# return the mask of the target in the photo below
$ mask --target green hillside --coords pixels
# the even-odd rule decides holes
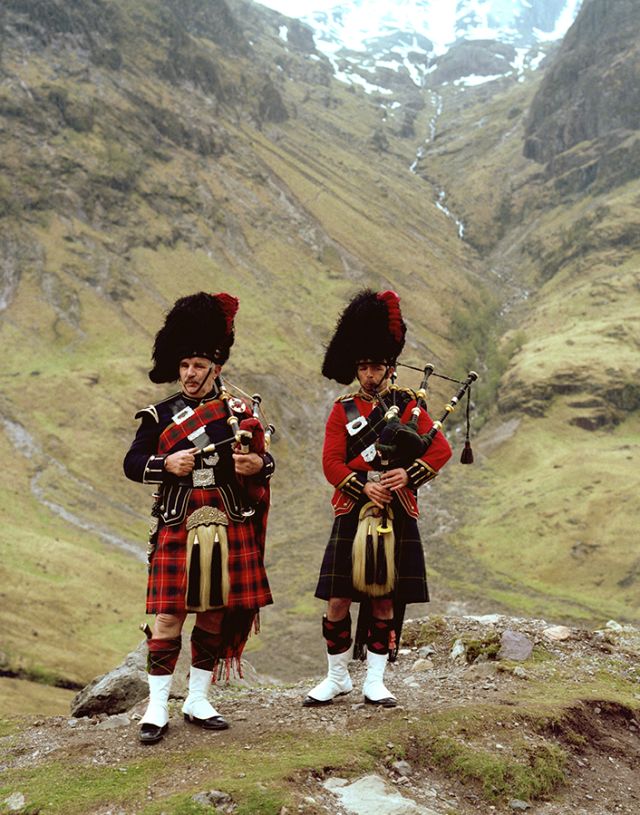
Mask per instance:
[[[277,431],[268,565],[277,605],[265,611],[261,636],[250,642],[249,657],[264,673],[296,678],[318,671],[322,663],[319,622],[322,605],[311,596],[331,517],[319,460],[324,420],[337,390],[319,375],[320,359],[338,313],[351,293],[364,285],[398,290],[410,332],[403,360],[463,376],[471,366],[480,372],[475,468],[451,464],[422,499],[435,510],[426,520],[436,608],[448,599],[561,619],[638,619],[637,509],[631,468],[638,446],[638,178],[600,178],[580,190],[560,183],[554,169],[524,157],[528,111],[544,75],[462,91],[446,87],[437,133],[416,173],[409,172],[417,142],[401,136],[403,111],[333,80],[327,63],[303,48],[286,47],[278,36],[279,15],[251,4],[235,3],[62,0],[47,7],[36,0],[8,0],[0,17],[0,264],[0,341],[5,351],[0,400],[0,449],[7,464],[0,475],[5,521],[0,539],[3,673],[73,687],[110,668],[139,641],[146,571],[142,559],[151,491],[123,479],[120,463],[134,433],[136,409],[168,393],[147,380],[152,340],[174,299],[199,289],[231,291],[240,298],[236,344],[226,370],[230,383],[258,392]],[[435,105],[427,92],[415,128],[426,139]],[[447,191],[447,205],[465,224],[465,237],[435,204],[439,188]],[[603,141],[568,147],[577,168],[587,152],[607,147]],[[429,403],[439,412],[451,389],[436,384]],[[453,420],[448,430],[457,453],[462,445]],[[402,373],[402,384],[416,385],[415,377]]]

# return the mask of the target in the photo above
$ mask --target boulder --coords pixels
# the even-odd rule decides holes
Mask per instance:
[[[501,646],[498,655],[498,659],[507,659],[521,661],[528,659],[533,649],[533,644],[524,634],[508,629],[502,633],[501,640]]]
[[[136,650],[127,655],[123,663],[112,671],[94,679],[73,698],[71,705],[71,713],[74,717],[93,716],[100,714],[112,715],[125,712],[148,695],[148,686],[146,676],[146,663],[147,651],[146,642],[142,641]]]

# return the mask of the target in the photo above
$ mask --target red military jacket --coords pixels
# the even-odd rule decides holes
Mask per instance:
[[[350,414],[356,408],[361,417],[367,418],[378,405],[378,399],[359,392],[339,399],[335,402],[326,425],[322,462],[325,477],[336,488],[332,500],[335,515],[341,515],[350,511],[362,495],[368,472],[378,468],[381,462],[377,456],[368,462],[361,453],[347,461],[349,434],[347,427],[349,420],[345,407],[351,399]],[[439,430],[432,443],[421,458],[415,460],[405,467],[409,477],[409,484],[397,492],[398,497],[408,513],[414,517],[418,515],[416,492],[421,485],[434,478],[452,454],[450,444]],[[411,411],[416,405],[415,394],[407,389],[397,388],[396,392],[403,407],[400,416],[401,423],[406,423],[411,417]],[[422,435],[431,429],[433,422],[426,410],[421,408],[417,430]],[[388,403],[391,390],[387,390],[381,394]],[[366,458],[370,458],[367,452],[363,451]]]

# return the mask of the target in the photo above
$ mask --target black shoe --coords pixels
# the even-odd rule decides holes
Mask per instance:
[[[168,723],[162,726],[160,726],[150,723],[143,723],[140,728],[139,733],[139,739],[142,744],[151,744],[156,743],[162,739],[168,728]]]
[[[207,730],[217,731],[224,730],[229,728],[229,724],[222,716],[218,715],[210,717],[207,719],[201,719],[186,713],[184,715],[184,720],[189,723],[193,724]]]
[[[333,698],[326,700],[318,700],[308,695],[303,699],[302,706],[309,707],[319,707],[329,705],[333,703]]]
[[[381,706],[387,708],[397,707],[397,700],[393,697],[386,697],[382,699],[378,700],[372,700],[365,696],[364,695],[364,700],[366,704],[371,704]]]

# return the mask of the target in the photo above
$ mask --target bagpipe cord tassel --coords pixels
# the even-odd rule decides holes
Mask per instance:
[[[466,422],[466,436],[463,450],[461,456],[460,462],[463,464],[472,464],[474,460],[473,452],[471,447],[470,438],[470,401],[471,387],[467,391]]]

